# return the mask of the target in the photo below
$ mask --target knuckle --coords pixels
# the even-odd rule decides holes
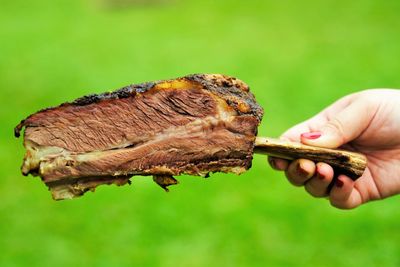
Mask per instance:
[[[334,131],[339,136],[341,140],[345,140],[345,136],[344,127],[343,123],[337,118],[332,118],[326,125],[326,127]]]

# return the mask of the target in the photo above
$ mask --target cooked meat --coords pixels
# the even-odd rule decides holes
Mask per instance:
[[[164,188],[177,182],[171,175],[187,174],[205,176],[214,172],[231,172],[239,174],[250,168],[256,133],[264,111],[256,102],[247,85],[236,78],[220,75],[198,74],[172,80],[160,81],[128,86],[110,93],[89,95],[53,108],[44,109],[31,115],[20,123],[15,129],[15,135],[19,137],[21,129],[25,126],[24,143],[26,151],[22,167],[22,174],[39,175],[52,193],[54,199],[64,199],[79,196],[89,190],[93,190],[100,184],[113,184],[121,185],[127,183],[132,175],[153,175],[156,182]]]

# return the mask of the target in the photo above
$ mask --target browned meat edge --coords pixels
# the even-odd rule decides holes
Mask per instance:
[[[249,86],[237,79],[233,77],[223,75],[205,74],[192,74],[176,79],[177,80],[185,80],[198,83],[203,89],[211,91],[222,98],[240,114],[250,114],[256,116],[261,122],[263,114],[263,109],[257,103],[253,94],[249,90]],[[79,98],[71,102],[66,102],[58,106],[45,108],[29,116],[18,124],[14,129],[14,134],[16,138],[20,137],[21,131],[25,125],[25,121],[34,114],[51,109],[54,109],[62,106],[71,105],[82,106],[100,102],[100,101],[112,99],[120,99],[134,96],[134,95],[151,90],[154,86],[160,83],[173,80],[161,80],[159,81],[147,82],[139,84],[133,84],[114,91],[97,94],[90,94]],[[240,99],[240,104],[235,100]]]

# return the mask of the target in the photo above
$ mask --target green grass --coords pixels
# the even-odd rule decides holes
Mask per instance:
[[[303,189],[291,187],[282,175],[271,170],[263,156],[255,156],[253,168],[242,176],[217,174],[206,180],[187,176],[180,178],[181,184],[166,194],[146,177],[133,178],[133,185],[124,187],[104,186],[82,198],[71,201],[54,202],[39,179],[21,176],[19,169],[24,152],[21,141],[13,138],[12,129],[22,118],[43,107],[54,105],[89,93],[111,90],[131,83],[180,76],[191,73],[223,73],[237,76],[248,83],[266,112],[260,131],[260,135],[277,136],[288,127],[312,115],[339,97],[361,89],[377,87],[400,88],[400,1],[227,1],[190,1],[176,0],[169,3],[130,6],[126,8],[106,8],[103,0],[80,1],[38,1],[3,0],[0,9],[0,190],[0,266],[295,266],[400,266],[399,197],[369,204],[352,211],[342,211],[332,208],[326,200],[316,200],[305,194]]]

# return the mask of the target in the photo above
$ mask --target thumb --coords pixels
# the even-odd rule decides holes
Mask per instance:
[[[313,130],[314,131],[301,134],[301,142],[308,145],[329,148],[337,148],[355,139],[362,134],[362,133],[368,126],[373,117],[374,110],[369,106],[367,101],[357,100],[345,107],[332,117],[327,117],[325,123],[321,124],[321,126]]]

